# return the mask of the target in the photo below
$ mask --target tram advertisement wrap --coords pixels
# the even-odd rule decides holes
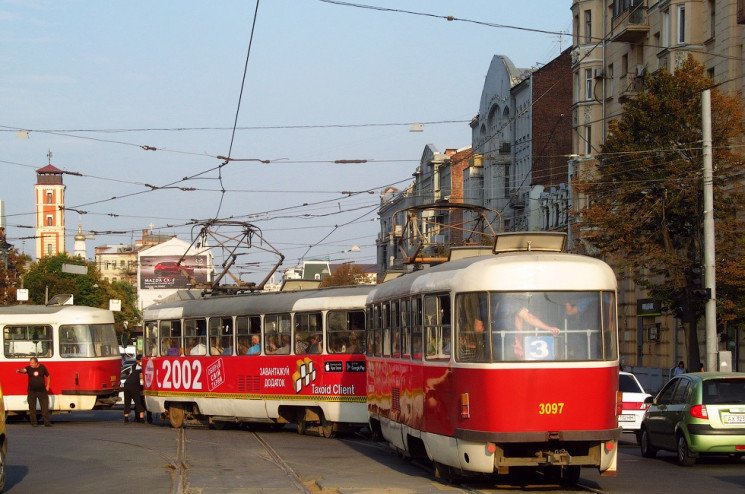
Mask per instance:
[[[353,356],[332,356],[320,355],[312,357],[306,356],[226,357],[149,358],[145,366],[144,380],[146,390],[166,393],[207,394],[240,394],[260,396],[271,395],[346,397],[365,397],[365,360],[355,360]]]

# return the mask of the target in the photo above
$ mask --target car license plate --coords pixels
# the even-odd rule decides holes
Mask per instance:
[[[620,415],[618,416],[618,420],[621,422],[634,422],[635,420],[635,415],[630,415],[626,414],[624,415]]]
[[[723,418],[723,423],[728,424],[734,424],[745,423],[745,415],[740,415],[724,414],[722,418]]]

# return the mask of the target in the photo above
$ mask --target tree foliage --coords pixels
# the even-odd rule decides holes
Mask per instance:
[[[109,309],[109,299],[119,299],[122,303],[122,310],[114,313],[117,329],[121,331],[124,320],[133,325],[140,321],[141,316],[137,308],[137,296],[136,289],[127,282],[109,282],[102,278],[95,264],[77,257],[73,258],[64,253],[53,256],[45,256],[32,263],[24,278],[24,286],[29,289],[29,300],[36,304],[45,304],[50,297],[59,294],[72,294],[74,298],[74,304]],[[62,272],[62,264],[73,264],[87,267],[87,273],[83,275]]]
[[[586,195],[590,205],[581,211],[581,225],[587,239],[619,269],[622,276],[630,277],[687,323],[688,359],[692,366],[698,360],[698,342],[695,329],[697,320],[703,313],[705,301],[693,293],[703,260],[703,163],[701,93],[712,86],[712,81],[704,75],[703,67],[690,57],[674,74],[661,70],[645,77],[643,87],[625,106],[621,119],[609,123],[609,131],[595,170],[579,178],[577,191]],[[743,315],[745,243],[740,239],[744,221],[737,214],[745,204],[741,186],[744,160],[732,145],[741,142],[743,135],[743,103],[738,97],[726,95],[711,89],[714,176],[713,181],[716,234],[716,271],[719,320],[741,320]]]
[[[344,263],[332,271],[331,275],[323,279],[320,284],[319,287],[341,286],[358,285],[364,283],[365,273],[364,269],[357,265],[350,263]]]
[[[17,298],[16,291],[20,284],[20,279],[25,275],[30,258],[16,249],[8,246],[7,255],[7,266],[4,256],[0,261],[0,305],[12,305],[17,303]],[[0,243],[5,239],[0,238]]]

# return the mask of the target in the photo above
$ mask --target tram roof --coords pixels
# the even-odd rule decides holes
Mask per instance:
[[[282,292],[253,293],[207,297],[191,300],[185,300],[162,303],[148,307],[144,312],[144,319],[158,319],[188,317],[205,317],[264,313],[268,314],[295,311],[323,310],[337,308],[363,308],[367,295],[376,287],[372,285],[355,285],[357,286],[338,287]]]
[[[616,278],[611,268],[601,260],[582,255],[553,252],[539,252],[515,251],[493,255],[475,256],[444,263],[422,270],[409,273],[379,285],[367,300],[381,300],[428,292],[443,291],[481,291],[590,290],[615,290],[617,286]]]
[[[34,315],[55,314],[64,311],[71,313],[80,312],[109,312],[108,310],[104,309],[86,306],[62,305],[14,305],[10,306],[0,306],[0,316],[7,315]]]

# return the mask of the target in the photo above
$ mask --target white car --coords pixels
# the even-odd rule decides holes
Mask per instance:
[[[619,372],[619,389],[622,393],[622,397],[621,410],[618,416],[618,425],[622,428],[623,432],[634,432],[637,436],[637,442],[639,439],[639,434],[643,417],[649,405],[644,403],[644,400],[652,395],[645,392],[638,380],[633,374],[626,372]]]

